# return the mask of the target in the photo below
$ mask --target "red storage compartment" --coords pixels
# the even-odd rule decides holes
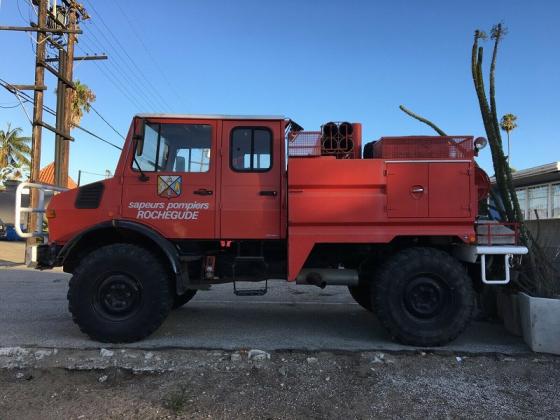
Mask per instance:
[[[428,187],[429,183],[429,163],[387,163],[387,212],[389,217],[404,217],[408,218],[421,217],[429,217]]]
[[[429,217],[450,218],[467,217],[471,216],[471,212],[470,163],[457,162],[449,163],[430,163],[429,174]]]

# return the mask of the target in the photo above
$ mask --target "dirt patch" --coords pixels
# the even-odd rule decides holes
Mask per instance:
[[[124,352],[59,352],[47,354],[31,351],[13,350],[11,368],[0,369],[0,418],[202,418],[301,418],[442,417],[517,418],[556,417],[560,407],[560,358],[550,356],[542,357],[470,356],[422,354],[351,353],[335,354],[331,353],[255,352],[192,351],[172,350],[161,352],[128,351]]]

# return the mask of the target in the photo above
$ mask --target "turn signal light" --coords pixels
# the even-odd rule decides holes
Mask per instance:
[[[52,219],[56,218],[56,213],[54,209],[47,209],[45,214],[47,218],[48,219]]]
[[[474,233],[470,233],[472,234],[469,234],[467,239],[469,244],[475,244],[477,241],[476,234]]]

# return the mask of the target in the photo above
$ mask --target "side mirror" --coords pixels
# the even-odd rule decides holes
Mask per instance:
[[[135,143],[136,156],[141,156],[143,152],[144,138],[144,130],[145,124],[144,120],[139,118],[135,118],[134,122],[133,139]]]

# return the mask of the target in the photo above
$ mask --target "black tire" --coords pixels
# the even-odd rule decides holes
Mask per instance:
[[[181,307],[187,303],[196,295],[197,291],[198,290],[191,289],[187,290],[184,294],[180,295],[175,295],[173,305],[173,309],[176,309]]]
[[[76,268],[70,281],[68,293],[69,309],[75,322],[83,332],[96,341],[117,343],[138,341],[153,333],[163,322],[170,312],[173,302],[169,274],[160,261],[151,253],[145,249],[131,244],[112,244],[95,250],[85,257]]]
[[[365,309],[369,311],[373,311],[372,299],[371,288],[369,283],[361,283],[357,286],[349,286],[348,288],[351,295],[357,303]]]
[[[418,346],[439,346],[454,340],[468,325],[472,318],[473,309],[475,305],[475,296],[471,280],[460,263],[445,252],[431,248],[410,248],[395,255],[381,268],[374,284],[374,305],[378,319],[394,339],[404,344]]]

